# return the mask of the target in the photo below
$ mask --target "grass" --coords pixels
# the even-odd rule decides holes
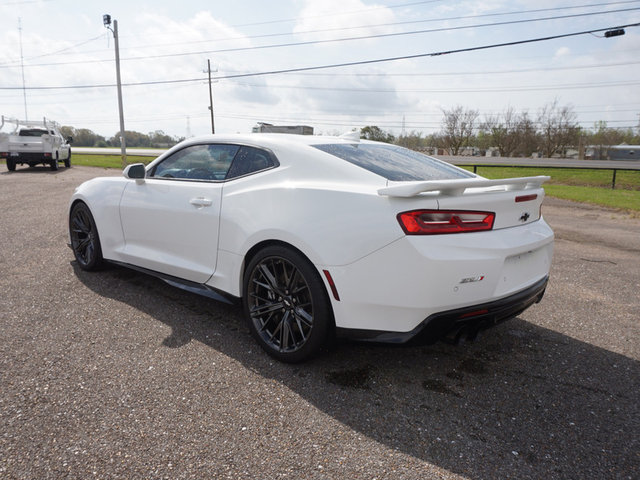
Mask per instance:
[[[545,191],[548,196],[608,207],[617,209],[640,212],[640,191],[636,190],[628,190],[593,187],[582,186],[550,185],[545,185]]]
[[[72,165],[87,166],[106,168],[115,168],[119,169],[122,168],[122,161],[120,155],[99,155],[77,154],[73,154],[72,159]],[[143,156],[127,155],[127,161],[129,164],[136,163],[144,163],[146,164],[155,159],[155,157]]]
[[[548,175],[552,179],[543,186],[548,196],[624,210],[636,212],[640,211],[640,171],[617,171],[615,190],[611,189],[613,171],[607,170],[585,169],[566,169],[497,167],[478,167],[476,173],[485,177],[493,179],[527,176]],[[472,172],[472,167],[463,167]]]
[[[569,169],[530,167],[523,168],[503,167],[478,167],[476,173],[489,178],[504,178],[524,176],[549,175],[551,179],[548,184],[600,187],[605,188],[610,188],[612,183],[613,171],[609,170],[585,169]],[[616,177],[616,188],[634,190],[640,190],[640,171],[618,171]],[[472,167],[462,167],[468,170],[472,171]]]
[[[104,168],[110,168],[121,169],[122,167],[121,155],[100,155],[78,154],[73,154],[71,160],[71,165],[86,166]],[[136,163],[142,163],[146,164],[155,159],[155,157],[145,156],[127,155],[127,161],[129,164]],[[5,164],[6,160],[0,160],[0,164]]]

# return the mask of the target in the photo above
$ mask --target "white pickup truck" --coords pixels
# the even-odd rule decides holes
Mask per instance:
[[[9,171],[14,171],[17,165],[27,164],[31,167],[41,163],[50,166],[51,170],[57,170],[59,162],[64,162],[65,167],[70,168],[71,152],[70,144],[72,140],[69,136],[66,140],[60,132],[58,123],[45,119],[41,122],[23,121],[2,117],[0,129],[7,123],[12,123],[16,125],[11,133],[0,133],[0,158],[6,158],[6,164]]]

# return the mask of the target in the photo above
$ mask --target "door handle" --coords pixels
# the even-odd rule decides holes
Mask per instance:
[[[212,200],[207,198],[202,197],[198,197],[196,198],[192,198],[189,202],[190,204],[195,206],[199,208],[211,206],[212,204]]]

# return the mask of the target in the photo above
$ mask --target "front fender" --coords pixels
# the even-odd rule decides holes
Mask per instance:
[[[117,252],[124,244],[124,238],[120,218],[119,209],[120,201],[128,180],[120,177],[100,177],[85,182],[77,187],[69,202],[69,214],[75,203],[81,201],[87,204],[94,218],[98,232],[104,258],[118,260]]]

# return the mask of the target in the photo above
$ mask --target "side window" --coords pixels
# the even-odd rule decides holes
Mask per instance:
[[[235,157],[227,175],[227,179],[231,179],[270,168],[276,165],[272,154],[268,151],[246,146],[242,146]]]
[[[164,160],[154,168],[151,177],[156,178],[172,178],[194,180],[217,181],[224,180],[234,158],[240,147],[233,145],[211,144],[193,145],[176,152]]]

